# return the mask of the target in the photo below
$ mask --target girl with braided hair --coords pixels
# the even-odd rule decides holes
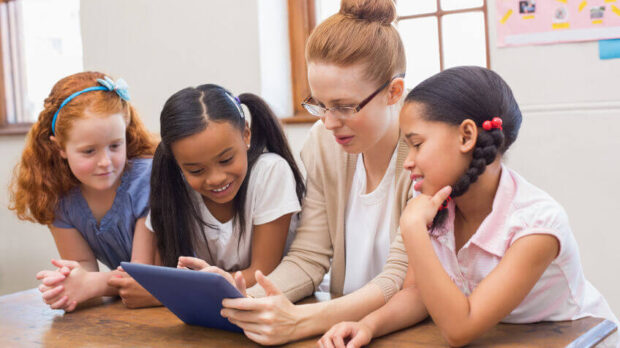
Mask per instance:
[[[573,320],[588,316],[601,317],[618,322],[604,298],[584,277],[577,244],[569,225],[568,218],[562,207],[546,193],[528,182],[501,162],[504,153],[516,139],[522,120],[521,113],[509,87],[499,75],[488,69],[473,66],[448,69],[422,82],[409,93],[399,117],[400,127],[410,147],[403,167],[409,171],[418,195],[408,203],[400,219],[401,232],[408,255],[409,265],[403,288],[384,306],[357,322],[343,322],[331,328],[320,341],[323,346],[339,346],[350,337],[349,348],[367,344],[371,339],[419,322],[430,315],[450,345],[459,346],[469,343],[499,322],[514,323]]]

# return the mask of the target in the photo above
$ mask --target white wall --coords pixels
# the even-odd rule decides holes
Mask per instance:
[[[488,1],[490,6],[491,56],[492,68],[499,72],[512,87],[524,113],[524,121],[519,138],[507,155],[507,163],[533,183],[547,191],[566,208],[581,250],[586,275],[608,300],[616,314],[620,314],[620,279],[615,270],[620,264],[620,228],[613,217],[619,212],[620,176],[620,95],[617,90],[620,79],[620,60],[599,61],[596,43],[566,44],[495,49],[494,1]],[[290,108],[290,88],[288,60],[281,57],[288,54],[288,43],[278,42],[286,38],[285,0],[234,0],[188,0],[173,2],[166,0],[82,0],[82,31],[85,69],[105,70],[115,76],[122,76],[130,83],[133,100],[151,130],[158,131],[159,112],[167,97],[181,88],[206,82],[219,83],[237,93],[248,91],[264,95],[283,117]],[[42,226],[19,222],[7,209],[0,209],[0,294],[36,286],[34,275],[56,252],[50,235]],[[0,137],[0,146],[4,155],[0,160],[0,184],[7,186],[11,169],[21,153],[23,137]],[[286,126],[293,149],[297,154],[304,140],[308,125]],[[7,198],[2,194],[0,204],[6,206]],[[271,51],[263,46],[276,43]]]
[[[0,158],[0,183],[1,187],[0,202],[0,295],[33,287],[39,284],[35,278],[35,274],[44,267],[51,266],[50,259],[57,256],[52,237],[46,227],[36,224],[19,221],[13,212],[8,210],[9,199],[8,188],[13,168],[20,156],[24,145],[24,136],[0,136],[0,150],[3,154]]]
[[[564,206],[569,216],[574,234],[578,242],[586,277],[604,294],[616,316],[620,315],[620,278],[617,269],[620,265],[620,226],[615,218],[620,210],[620,186],[618,182],[620,175],[620,59],[598,60],[598,42],[572,43],[552,45],[505,48],[495,48],[495,1],[486,1],[489,5],[492,68],[504,77],[513,90],[523,112],[524,120],[519,137],[508,154],[507,163],[531,182],[545,190]]]

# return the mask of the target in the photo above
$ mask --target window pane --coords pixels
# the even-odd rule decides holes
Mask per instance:
[[[443,11],[455,10],[471,8],[481,7],[483,4],[483,0],[441,0],[441,7]]]
[[[442,21],[444,62],[444,69],[456,66],[463,65],[474,65],[486,67],[486,53],[484,17],[481,11],[471,12],[444,16]]]
[[[437,0],[397,0],[396,2],[397,12],[398,16],[404,16],[437,12]]]
[[[25,116],[31,118],[22,121],[35,121],[43,107],[43,101],[48,95],[52,87],[60,78],[83,70],[79,14],[79,0],[22,0],[22,8],[23,30],[27,94],[25,103],[26,107]]]
[[[437,17],[426,17],[424,18],[405,20],[399,22],[398,26],[404,45],[407,58],[407,68],[405,82],[407,88],[412,88],[420,82],[436,73],[440,71],[439,57]]]
[[[338,12],[340,8],[340,1],[330,0],[317,0],[316,3],[317,20],[317,24],[321,22],[332,15]]]

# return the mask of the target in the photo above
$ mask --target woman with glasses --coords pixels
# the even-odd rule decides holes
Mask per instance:
[[[406,145],[399,132],[398,115],[404,90],[405,56],[403,45],[397,30],[391,23],[395,20],[396,10],[392,0],[342,0],[340,11],[315,28],[306,45],[306,57],[311,95],[303,104],[307,111],[321,120],[313,126],[301,154],[307,173],[307,192],[303,204],[300,224],[288,254],[268,278],[257,272],[257,285],[247,290],[248,298],[224,300],[222,315],[243,329],[249,338],[261,344],[277,344],[323,333],[336,323],[345,320],[358,320],[384,304],[401,287],[407,268],[407,256],[397,229],[400,215],[410,194],[411,180],[403,169],[403,162],[407,153]],[[332,294],[345,295],[331,301],[302,305],[291,303],[313,294],[330,268],[329,290]],[[243,281],[237,278],[237,287],[244,291]]]

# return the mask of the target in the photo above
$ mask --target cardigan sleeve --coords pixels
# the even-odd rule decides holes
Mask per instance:
[[[371,283],[376,285],[380,288],[384,295],[386,303],[394,294],[400,290],[403,284],[408,265],[408,258],[400,230],[399,228],[396,236],[391,244],[387,262],[386,262],[381,273],[371,280]]]
[[[301,152],[301,158],[307,173],[306,186],[306,195],[303,200],[301,216],[296,234],[288,253],[272,273],[267,276],[285,295],[292,303],[312,294],[318,286],[329,269],[330,265],[330,259],[333,254],[333,247],[329,232],[322,176],[323,170],[320,160],[321,158],[318,129],[321,125],[317,123],[311,130],[310,135]],[[247,290],[249,295],[256,297],[265,296],[264,290],[258,284]]]

